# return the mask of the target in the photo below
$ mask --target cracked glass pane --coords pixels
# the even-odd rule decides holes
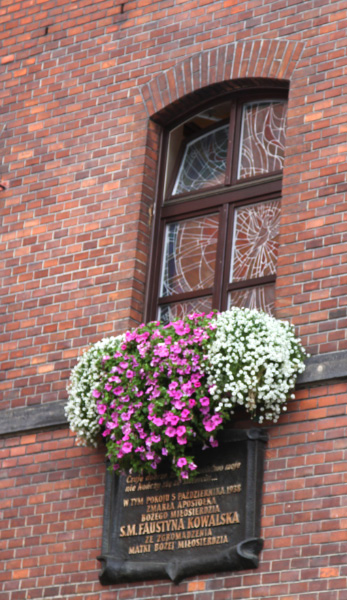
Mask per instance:
[[[206,288],[213,287],[218,236],[219,218],[218,214],[214,214],[167,224],[166,231],[163,276],[161,290],[161,296],[167,296],[173,294],[184,293]]]
[[[263,175],[283,168],[285,137],[285,130],[287,106],[286,102],[263,102],[248,104],[244,106],[242,118],[242,127],[238,175],[239,179]]]
[[[205,133],[187,144],[179,170],[173,191],[173,195],[179,194],[223,184],[225,179],[226,162],[228,143],[228,135],[229,125],[224,125],[208,133]]]
[[[280,206],[278,201],[270,201],[239,208],[236,212],[234,230],[230,282],[236,281],[247,280],[275,274],[277,261],[278,249],[278,242],[280,215]]]

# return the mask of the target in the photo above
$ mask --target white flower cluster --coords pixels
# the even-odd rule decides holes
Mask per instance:
[[[67,388],[68,396],[68,402],[65,408],[65,413],[72,431],[76,432],[77,436],[77,444],[97,447],[97,438],[100,428],[98,421],[99,416],[96,409],[96,400],[91,393],[97,386],[100,376],[100,368],[99,363],[103,356],[108,355],[112,355],[118,350],[120,345],[124,340],[124,336],[118,336],[103,339],[92,345],[79,359],[77,365],[73,368]]]
[[[297,375],[305,369],[304,359],[306,355],[299,339],[295,338],[294,329],[289,323],[280,321],[258,310],[234,308],[218,315],[217,320],[216,338],[211,345],[206,363],[210,393],[214,400],[218,402],[218,409],[227,408],[232,415],[237,404],[243,406],[250,415],[261,423],[265,420],[277,421],[281,412],[287,410],[285,405],[294,387]]]

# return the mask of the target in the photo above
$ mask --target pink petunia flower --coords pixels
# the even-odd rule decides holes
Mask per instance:
[[[209,398],[205,396],[200,399],[200,404],[203,406],[209,406],[210,402]]]
[[[124,390],[122,386],[118,386],[113,389],[113,394],[118,396],[123,394],[124,392]]]
[[[127,454],[131,452],[133,448],[132,443],[130,442],[125,442],[122,446],[122,448],[121,449],[124,454]]]
[[[190,328],[189,325],[185,324],[182,320],[179,320],[171,324],[175,328],[175,333],[180,336],[184,335],[190,332]]]
[[[186,431],[186,427],[182,425],[177,428],[177,436],[181,437],[185,435]]]
[[[174,437],[176,434],[176,429],[173,427],[170,426],[166,428],[165,433],[168,437]]]
[[[174,413],[167,413],[165,417],[165,423],[169,424],[173,426],[177,425],[179,421],[180,420],[178,416],[173,414]]]
[[[206,418],[204,419],[203,420],[203,424],[206,431],[210,432],[214,430],[216,428],[211,419]]]
[[[127,331],[125,335],[125,338],[126,342],[130,342],[134,340],[136,337],[136,330],[134,331]]]
[[[132,416],[128,413],[130,412],[125,412],[121,414],[121,419],[124,421],[129,421],[131,417]]]
[[[161,357],[161,358],[166,357],[170,354],[169,350],[165,344],[160,343],[160,344],[157,345],[154,350],[154,355]]]
[[[181,388],[183,393],[186,395],[190,395],[192,393],[193,389],[192,383],[190,381],[184,384],[183,384]]]
[[[181,415],[181,420],[189,420],[190,418],[190,411],[186,408],[182,410]]]
[[[222,415],[216,414],[212,416],[212,420],[214,424],[216,427],[220,425],[223,421],[223,420],[221,416]]]
[[[178,400],[173,402],[173,406],[178,410],[179,410],[185,407],[185,402],[181,401],[182,400]]]

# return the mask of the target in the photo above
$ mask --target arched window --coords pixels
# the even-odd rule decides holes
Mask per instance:
[[[193,311],[208,312],[213,308],[224,310],[233,305],[254,307],[273,313],[279,226],[281,185],[284,153],[286,112],[287,105],[284,91],[267,93],[237,94],[225,101],[205,107],[165,133],[153,251],[153,266],[150,283],[149,318],[159,318],[165,322]]]

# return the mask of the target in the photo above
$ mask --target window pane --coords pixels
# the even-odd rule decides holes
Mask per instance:
[[[159,314],[159,318],[165,325],[174,319],[182,318],[187,315],[195,312],[198,313],[207,313],[211,312],[212,308],[212,297],[200,297],[202,298],[193,299],[177,303],[173,303],[166,305],[160,307]]]
[[[237,281],[250,279],[275,274],[278,250],[278,237],[279,231],[280,209],[279,202],[275,201],[270,201],[254,205],[243,207],[236,211],[234,230],[232,256],[230,281]]]
[[[286,103],[282,102],[264,102],[262,103],[253,103],[244,106],[242,118],[242,127],[239,162],[238,177],[242,179],[248,177],[257,176],[279,170],[283,168],[285,137]]]
[[[187,144],[173,191],[173,195],[223,184],[225,177],[226,162],[228,142],[228,133],[229,125],[225,125],[210,132],[206,133]]]
[[[231,292],[229,296],[229,308],[233,306],[242,307],[261,310],[274,316],[275,287],[274,283],[262,286],[259,286]]]
[[[218,234],[219,214],[214,214],[185,220],[167,225],[166,232],[163,277],[161,289],[161,296],[188,292],[213,286]]]

